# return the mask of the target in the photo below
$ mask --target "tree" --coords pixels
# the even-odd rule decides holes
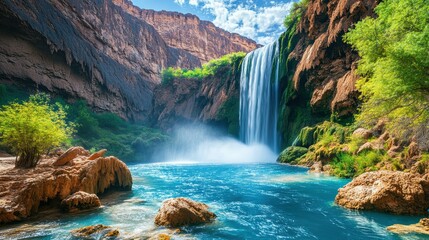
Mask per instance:
[[[0,142],[10,148],[17,157],[15,164],[16,167],[28,168],[35,167],[40,160],[42,154],[47,153],[49,149],[59,146],[70,138],[75,129],[73,123],[66,123],[66,113],[63,107],[59,104],[50,104],[49,96],[45,94],[38,94],[30,96],[29,100],[22,103],[13,103],[3,106],[0,112]]]
[[[429,128],[429,0],[384,0],[375,9],[378,18],[367,18],[356,24],[354,29],[345,35],[344,40],[357,50],[361,58],[358,65],[358,73],[361,77],[357,85],[362,94],[363,104],[360,112],[356,118],[358,122],[364,125],[374,124],[378,119],[383,118],[387,119],[387,127],[393,133],[407,138],[419,131],[422,127]]]

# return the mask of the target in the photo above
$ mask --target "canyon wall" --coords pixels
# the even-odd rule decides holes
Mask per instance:
[[[295,26],[297,31],[291,34],[286,33],[282,36],[283,52],[285,56],[283,60],[283,69],[285,69],[282,80],[283,97],[282,102],[282,130],[284,137],[284,145],[290,145],[303,127],[331,118],[341,121],[348,121],[356,111],[359,104],[358,93],[355,86],[358,77],[355,71],[357,62],[359,58],[357,53],[347,44],[343,42],[343,36],[353,24],[368,16],[374,16],[373,8],[378,4],[378,0],[333,0],[329,1],[321,0],[311,0],[308,5],[299,22]]]
[[[152,110],[153,92],[156,85],[160,83],[160,74],[163,69],[170,67],[192,68],[201,66],[200,58],[187,51],[168,44],[165,39],[155,28],[133,12],[141,10],[133,6],[133,11],[126,7],[131,5],[120,5],[121,1],[113,0],[82,1],[77,0],[5,0],[0,2],[0,84],[11,84],[26,88],[33,92],[40,90],[71,100],[84,98],[96,111],[108,111],[116,113],[125,118],[137,120],[147,120],[149,114]],[[234,50],[236,45],[235,38],[240,38],[237,34],[229,39],[224,37],[224,51]],[[197,52],[206,52],[202,45],[191,46]],[[208,39],[207,45],[219,44]],[[188,39],[184,38],[180,40],[189,45]],[[192,21],[183,24],[194,24]]]
[[[209,76],[203,79],[186,79],[178,78],[174,79],[170,82],[156,86],[154,100],[152,116],[151,118],[153,125],[168,131],[172,129],[177,125],[196,122],[206,123],[217,126],[223,129],[227,129],[230,134],[238,136],[239,101],[240,81],[240,73],[241,59],[231,65],[224,66],[219,69],[214,76]]]
[[[237,34],[228,32],[222,29],[217,27],[212,22],[200,20],[197,16],[190,14],[184,14],[176,12],[147,10],[136,7],[128,0],[112,0],[115,4],[121,7],[130,14],[152,25],[157,31],[169,46],[186,51],[197,57],[204,63],[232,52],[249,52],[261,46],[254,41]]]
[[[280,57],[281,107],[279,126],[283,136],[283,146],[291,145],[303,127],[312,125],[332,118],[337,121],[346,123],[352,121],[359,104],[359,94],[355,86],[358,77],[355,71],[359,55],[347,44],[343,42],[343,36],[353,24],[368,16],[374,16],[373,8],[378,4],[378,0],[361,0],[357,1],[345,0],[310,0],[301,17],[280,37],[281,51]],[[178,79],[173,82],[174,86],[169,86],[170,90],[166,92],[167,87],[161,88],[156,94],[163,95],[162,99],[172,98],[168,103],[161,101],[154,105],[160,113],[156,115],[161,127],[167,128],[181,119],[194,120],[209,122],[216,119],[216,114],[199,114],[215,100],[212,95],[205,95],[205,101],[199,101],[198,97],[204,91],[202,86],[209,87],[210,91],[224,92],[237,97],[239,93],[239,85],[233,89],[224,88],[230,86],[219,84],[224,81],[223,77],[215,76],[209,79],[204,79],[203,82],[183,80]],[[229,99],[237,101],[228,105],[239,105],[239,97]],[[173,99],[178,99],[174,104]],[[235,82],[239,81],[236,76]]]

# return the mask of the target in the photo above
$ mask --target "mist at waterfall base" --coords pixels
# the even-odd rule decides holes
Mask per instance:
[[[240,138],[241,142],[233,138],[221,134],[213,128],[199,124],[192,124],[176,128],[172,140],[167,143],[158,154],[156,154],[153,161],[181,163],[239,163],[262,162],[275,162],[276,156],[280,149],[280,135],[277,129],[279,93],[279,42],[277,41],[255,50],[247,55],[243,60],[240,79],[240,105],[239,114]]]
[[[268,163],[276,161],[277,156],[268,146],[261,144],[255,144],[247,145],[215,128],[202,124],[193,124],[183,125],[175,128],[173,132],[171,140],[164,144],[156,154],[152,158],[152,162],[168,162],[176,164],[223,164],[246,163]]]

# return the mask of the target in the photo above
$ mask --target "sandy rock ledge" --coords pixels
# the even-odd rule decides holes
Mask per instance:
[[[101,157],[94,160],[88,160],[89,154],[87,151],[79,151],[79,154],[75,155],[72,160],[68,161],[66,165],[62,166],[53,166],[58,158],[43,159],[38,166],[32,169],[18,169],[14,168],[0,171],[0,223],[9,223],[22,220],[38,212],[40,204],[44,202],[49,204],[49,201],[61,201],[73,194],[80,191],[90,194],[97,194],[102,193],[111,188],[121,190],[131,190],[132,184],[132,176],[126,164],[114,157]],[[91,203],[96,203],[96,199],[86,199]],[[58,159],[65,159],[61,155]],[[85,206],[85,201],[81,199]]]
[[[398,234],[405,234],[416,233],[429,235],[429,219],[427,218],[422,218],[418,223],[409,225],[396,224],[391,226],[387,227],[387,230]]]

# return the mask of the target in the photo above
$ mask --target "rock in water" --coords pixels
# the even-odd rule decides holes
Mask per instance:
[[[416,224],[407,225],[397,224],[387,227],[387,230],[398,234],[403,234],[416,233],[425,234],[429,235],[429,218],[423,218]]]
[[[398,214],[426,214],[429,207],[429,202],[425,195],[424,187],[426,183],[419,175],[410,173],[389,171],[377,171],[375,172],[369,172],[362,174],[344,187],[339,189],[335,202],[340,205],[347,208],[353,209],[370,210],[374,210]]]
[[[37,213],[41,202],[47,202],[53,199],[63,200],[76,191],[83,191],[87,193],[94,194],[102,193],[107,189],[112,188],[126,190],[131,190],[132,184],[132,176],[126,164],[114,157],[98,158],[94,160],[89,160],[84,156],[79,156],[72,160],[75,164],[58,167],[52,165],[55,159],[43,159],[35,168],[29,169],[8,169],[0,171],[0,224],[23,220],[33,214]]]
[[[91,194],[81,191],[79,191],[69,196],[63,200],[62,199],[61,206],[62,210],[66,212],[76,212],[80,210],[84,210],[94,208],[100,207],[101,203],[99,199],[96,194]]]
[[[163,202],[163,204],[159,210],[157,215],[155,219],[155,224],[157,225],[171,227],[179,227],[189,225],[201,224],[210,222],[216,218],[216,215],[208,210],[208,206],[203,203],[196,202],[186,198],[176,198],[174,199],[169,199]]]
[[[75,237],[81,239],[116,239],[119,235],[119,231],[108,226],[105,226],[101,224],[97,225],[85,227],[71,231],[71,234]]]

